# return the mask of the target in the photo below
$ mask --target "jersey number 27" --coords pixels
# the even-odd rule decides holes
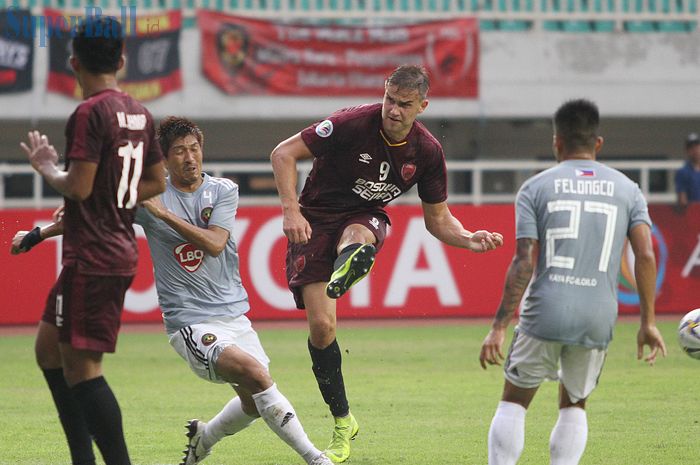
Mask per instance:
[[[608,203],[595,201],[561,200],[547,202],[548,212],[569,212],[569,226],[550,228],[546,229],[546,266],[569,269],[573,269],[575,264],[575,258],[555,254],[555,240],[578,239],[582,213],[599,214],[606,216],[605,232],[602,243],[602,248],[597,269],[601,272],[607,272],[610,259],[617,217],[617,206]]]

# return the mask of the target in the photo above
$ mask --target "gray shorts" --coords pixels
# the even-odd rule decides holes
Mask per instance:
[[[193,372],[202,379],[217,383],[228,383],[218,376],[215,370],[216,361],[223,350],[227,347],[233,345],[251,355],[267,369],[269,365],[269,359],[263,349],[257,334],[253,329],[250,320],[244,315],[234,318],[221,318],[185,327],[170,335],[169,342],[178,354],[186,361]]]
[[[504,369],[505,378],[516,386],[526,389],[538,387],[546,379],[561,382],[568,393],[570,400],[575,403],[588,397],[597,385],[604,363],[607,351],[602,349],[592,349],[581,346],[565,344],[541,340],[523,333],[516,329]]]

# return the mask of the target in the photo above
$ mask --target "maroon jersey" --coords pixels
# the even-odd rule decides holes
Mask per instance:
[[[416,121],[404,141],[392,144],[382,133],[381,104],[370,104],[340,110],[334,113],[330,117],[303,130],[301,137],[314,156],[313,167],[306,181],[300,199],[302,210],[306,216],[331,215],[335,213],[350,214],[362,212],[381,212],[385,217],[384,206],[408,190],[417,182],[420,199],[428,203],[439,203],[447,199],[445,158],[441,145],[420,122]]]
[[[138,183],[143,167],[149,166],[162,160],[160,148],[156,140],[152,116],[141,104],[126,94],[115,90],[104,90],[90,97],[81,103],[70,117],[66,126],[66,168],[74,159],[98,164],[91,195],[86,200],[79,202],[65,198],[63,253],[63,266],[75,266],[81,274],[127,276],[135,274],[137,262],[137,245],[133,228]]]

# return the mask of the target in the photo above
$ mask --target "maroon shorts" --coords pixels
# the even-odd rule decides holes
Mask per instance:
[[[98,352],[111,353],[115,351],[125,293],[133,280],[133,276],[102,276],[79,274],[74,267],[64,267],[57,281],[49,293],[42,320],[57,327],[59,331],[59,342],[69,343],[73,348]]]
[[[337,257],[336,248],[345,228],[352,224],[360,224],[366,226],[374,235],[376,239],[375,247],[380,250],[386,237],[387,221],[384,216],[367,213],[342,218],[338,221],[330,222],[310,222],[312,230],[312,239],[305,244],[293,244],[288,242],[286,260],[286,273],[288,285],[293,294],[297,308],[305,309],[301,291],[303,286],[309,284],[317,282],[328,282],[333,271],[334,262]]]

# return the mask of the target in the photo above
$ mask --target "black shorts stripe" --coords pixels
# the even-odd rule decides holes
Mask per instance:
[[[189,351],[195,358],[201,362],[208,368],[208,360],[201,351],[197,348],[197,344],[192,335],[193,332],[190,326],[181,329],[180,333],[183,337],[185,344]]]

